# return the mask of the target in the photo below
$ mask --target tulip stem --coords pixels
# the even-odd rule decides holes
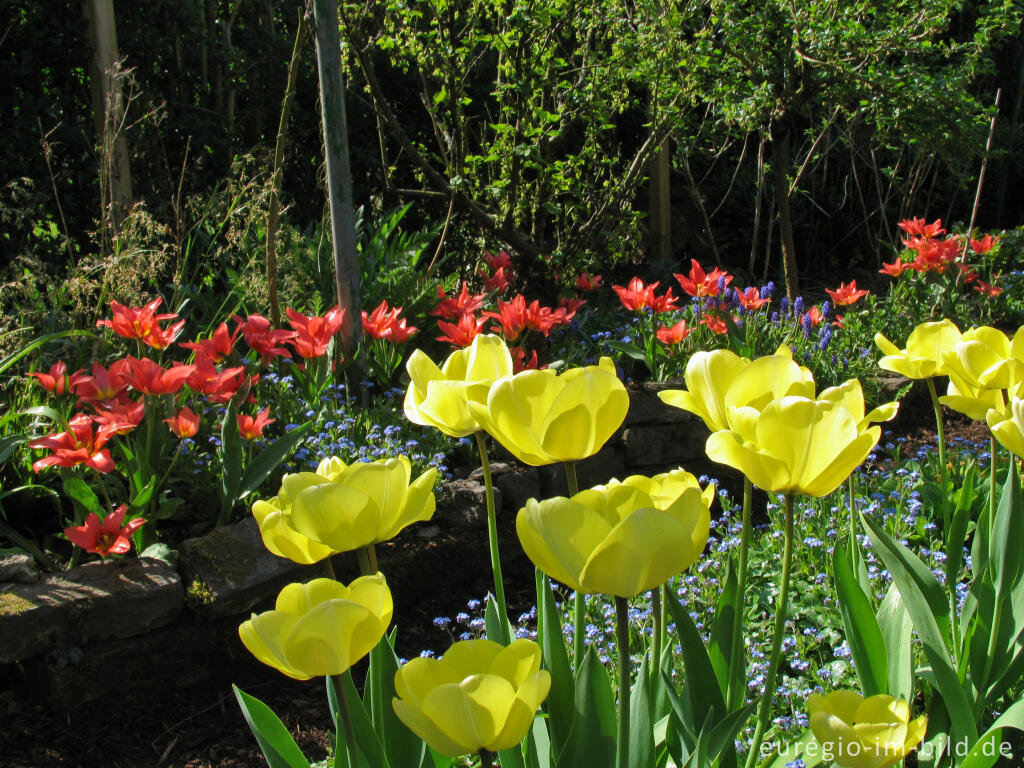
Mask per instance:
[[[500,637],[494,639],[506,646],[511,639],[507,636],[508,621],[504,588],[501,567],[492,478],[484,434],[482,430],[477,430],[475,434],[485,483],[487,518],[490,555],[495,591],[495,596],[499,617]]]
[[[775,692],[777,675],[781,660],[781,648],[785,629],[793,545],[794,522],[793,517],[793,494],[787,492],[785,499],[784,548],[780,589],[777,604],[769,665],[766,676],[764,690],[759,705],[757,723],[744,768],[754,768],[760,756],[760,749],[768,723],[771,710],[771,703]]]
[[[573,644],[574,658],[577,670],[581,666],[585,650],[584,646],[586,619],[586,602],[585,595],[580,589],[575,592],[574,609],[574,623]],[[579,491],[575,461],[563,462],[569,496],[573,498]]]
[[[494,768],[494,753],[482,748],[479,752],[481,768]]]
[[[857,535],[857,513],[855,503],[855,493],[854,476],[852,472],[848,479],[849,511],[849,519],[850,529],[849,533],[851,562],[854,574],[858,574],[858,565],[860,554],[860,550]]]
[[[378,567],[374,544],[372,543],[356,551],[358,564],[360,569],[361,575],[372,575],[378,573]]]
[[[339,707],[339,712],[344,732],[346,752],[346,768],[353,768],[357,765],[355,735],[351,714],[340,675],[330,675],[331,679],[334,685]]]
[[[652,674],[652,691],[656,691],[661,682],[661,658],[664,645],[664,636],[665,624],[664,605],[661,599],[661,587],[656,587],[650,592],[653,623]]]
[[[739,707],[743,675],[738,672],[743,659],[743,615],[744,597],[748,572],[748,554],[751,531],[751,511],[753,487],[749,478],[744,477],[744,491],[742,511],[742,526],[740,548],[738,558],[737,589],[738,604],[732,627],[726,708],[730,713]]]
[[[616,616],[616,642],[618,657],[619,712],[617,742],[617,768],[629,768],[630,702],[630,685],[631,681],[628,612],[628,601],[625,597],[615,596]]]
[[[947,472],[944,431],[944,424],[941,409],[934,383],[933,377],[925,379],[927,384],[932,402],[936,425],[939,460],[941,467],[940,479],[945,480]]]

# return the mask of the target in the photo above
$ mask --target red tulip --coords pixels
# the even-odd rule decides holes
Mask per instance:
[[[159,321],[177,319],[178,315],[173,313],[155,314],[162,301],[160,297],[140,308],[127,307],[115,301],[109,302],[114,315],[111,320],[99,320],[96,325],[109,327],[118,335],[127,338],[139,340],[156,349],[163,349],[169,346],[180,334],[186,322],[181,320],[165,328],[160,328]]]
[[[759,309],[770,302],[770,298],[761,298],[759,290],[755,287],[749,287],[744,290],[737,290],[736,295],[741,306],[748,311],[755,311]]]
[[[168,425],[171,431],[178,437],[183,439],[192,437],[197,434],[200,423],[200,417],[187,406],[179,411],[175,416],[164,420]]]
[[[63,361],[59,361],[50,368],[48,373],[34,372],[27,373],[28,375],[36,378],[42,388],[46,391],[60,396],[66,393],[68,383],[68,379],[66,373],[66,365]]]
[[[485,297],[484,294],[469,295],[467,283],[463,280],[461,293],[454,297],[448,297],[443,288],[439,285],[437,290],[440,301],[436,307],[428,313],[432,316],[437,316],[449,320],[458,320],[465,315],[471,315],[482,308]]]
[[[583,272],[577,277],[575,285],[578,290],[585,291],[591,291],[601,286],[602,282],[602,275],[591,276],[588,272]]]
[[[688,336],[692,329],[687,327],[685,319],[670,327],[660,327],[656,332],[657,339],[667,346],[675,345],[680,343]]]
[[[482,314],[486,317],[492,318],[500,322],[501,332],[507,342],[513,342],[527,326],[527,307],[524,295],[520,294],[508,302],[498,300],[498,312],[487,311]]]
[[[112,554],[122,554],[128,552],[131,546],[130,538],[147,520],[137,517],[121,527],[126,511],[126,505],[121,505],[114,511],[106,515],[101,523],[96,513],[89,513],[83,526],[64,528],[65,536],[74,544],[91,553],[95,553],[105,557]]]
[[[279,345],[297,336],[295,332],[282,329],[272,329],[269,319],[257,314],[251,314],[244,321],[236,315],[234,319],[238,322],[244,338],[249,347],[257,352],[265,364],[277,356],[290,358],[290,353],[287,348]]]
[[[713,269],[710,273],[706,273],[696,259],[691,259],[691,268],[689,276],[673,273],[677,280],[688,295],[698,297],[717,297],[720,291],[719,284],[720,280],[724,278],[724,282],[722,287],[727,286],[734,278],[718,268]]]
[[[84,464],[102,473],[111,472],[115,465],[108,449],[103,447],[109,438],[101,432],[94,437],[93,432],[93,420],[88,414],[78,414],[69,421],[70,431],[55,433],[29,442],[29,448],[45,448],[53,451],[52,455],[40,459],[33,463],[33,471],[37,473],[42,469],[49,466],[72,467]]]
[[[181,347],[193,350],[197,356],[201,354],[206,356],[214,363],[219,362],[230,355],[233,351],[234,345],[242,329],[242,325],[237,325],[234,333],[229,335],[227,324],[222,321],[209,339],[198,339],[194,342],[180,343]]]
[[[868,294],[867,290],[857,290],[856,280],[853,280],[848,284],[841,283],[838,289],[826,289],[834,304],[838,306],[852,305]]]
[[[254,418],[244,414],[238,414],[236,417],[239,429],[239,433],[242,438],[246,440],[254,440],[262,437],[265,427],[276,420],[269,418],[270,410],[268,406]]]
[[[341,327],[344,321],[345,311],[336,305],[323,316],[314,316],[308,317],[290,308],[285,308],[290,323],[295,332],[294,337],[288,340],[299,356],[308,359],[320,357],[324,355],[331,340]]]
[[[437,338],[438,341],[447,342],[457,347],[465,347],[470,345],[475,337],[479,334],[483,326],[487,321],[486,317],[477,318],[471,313],[460,316],[458,322],[454,324],[441,321],[437,322],[438,328],[445,334]]]
[[[619,297],[621,302],[625,308],[631,311],[638,311],[652,304],[655,300],[654,291],[659,284],[657,281],[645,286],[642,280],[638,277],[633,277],[626,287],[615,285],[611,286]]]
[[[194,365],[175,364],[167,370],[154,361],[148,358],[139,359],[129,356],[126,360],[127,371],[123,374],[123,381],[137,391],[146,395],[155,396],[169,394],[176,394],[183,386],[194,370]]]

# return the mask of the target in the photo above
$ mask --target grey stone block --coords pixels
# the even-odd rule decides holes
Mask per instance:
[[[686,389],[685,381],[681,379],[631,385],[629,389],[630,406],[623,424],[626,428],[637,425],[658,425],[684,423],[697,417],[681,409],[665,404],[658,396],[659,392],[672,389]]]
[[[0,557],[0,583],[37,583],[40,577],[39,570],[33,558],[25,553]]]
[[[265,599],[274,595],[287,583],[306,580],[316,575],[315,566],[302,566],[290,560],[276,556],[265,548],[255,518],[249,518],[238,523],[218,528],[204,536],[182,541],[180,552],[180,564],[183,569],[191,603],[196,610],[208,620],[248,611]]]
[[[487,524],[485,484],[472,478],[448,482],[449,499],[443,503],[439,503],[433,517],[433,521],[445,527],[457,529],[471,529],[486,528]],[[500,488],[494,486],[495,510],[500,513],[502,505],[502,494]]]
[[[36,584],[18,585],[0,595],[0,662],[7,663],[44,653],[57,643],[75,645],[134,636],[171,623],[178,617],[184,605],[184,593],[180,578],[173,568],[158,560],[141,558],[135,559],[89,563],[62,574],[47,577]]]
[[[624,435],[625,461],[631,472],[634,467],[671,464],[684,464],[704,457],[706,441],[709,433],[706,427],[698,420],[659,426],[639,426],[627,428]]]
[[[622,452],[611,440],[595,455],[575,463],[578,486],[580,491],[604,483],[613,478],[621,479],[626,471],[626,466]],[[548,498],[554,496],[567,496],[569,491],[565,473],[565,467],[561,464],[538,467],[541,489],[541,498]]]

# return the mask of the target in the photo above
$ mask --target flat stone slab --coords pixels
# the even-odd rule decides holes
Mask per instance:
[[[448,482],[447,487],[451,499],[443,503],[439,503],[433,517],[433,522],[454,529],[487,529],[486,490],[484,482],[470,478]],[[502,492],[495,482],[494,497],[496,514],[500,512],[502,507]]]
[[[685,465],[705,458],[705,446],[709,431],[700,421],[689,421],[671,425],[670,427],[644,426],[630,427],[625,431],[623,441],[626,457],[626,465],[631,468],[655,465],[678,464]]]
[[[694,420],[700,421],[696,416],[686,411],[666,404],[659,398],[658,393],[669,389],[686,389],[685,380],[680,379],[638,384],[629,386],[630,405],[623,426],[630,427],[637,425],[663,425],[684,423]]]
[[[180,564],[184,570],[186,587],[192,607],[205,618],[214,619],[247,612],[270,595],[274,595],[287,584],[294,581],[305,581],[318,574],[313,571],[319,566],[303,566],[285,558],[274,555],[265,548],[255,519],[251,517],[238,523],[220,527],[203,536],[183,541],[180,548]]]
[[[184,592],[180,578],[175,570],[162,561],[146,558],[135,558],[85,564],[61,574],[49,576],[34,584],[18,584],[0,594],[0,663],[10,663],[44,653],[57,644],[72,646],[134,636],[174,622],[184,606]]]

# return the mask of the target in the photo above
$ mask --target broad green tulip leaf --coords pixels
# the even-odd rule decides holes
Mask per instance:
[[[705,749],[708,760],[717,761],[720,766],[724,766],[730,763],[735,764],[735,754],[734,749],[735,737],[753,713],[757,704],[751,703],[731,713],[717,719],[708,731],[705,740]]]
[[[797,740],[788,744],[767,764],[767,768],[786,768],[787,764],[801,759],[806,768],[815,768],[822,760],[822,750],[818,748],[812,731],[808,727]]]
[[[378,734],[374,729],[372,721],[365,708],[360,698],[349,670],[340,675],[346,701],[349,709],[359,757],[368,768],[390,768],[390,763]],[[327,682],[329,689],[334,687],[328,677]],[[343,731],[338,737],[343,739]]]
[[[557,765],[582,766],[589,768],[613,768],[615,764],[616,746],[616,716],[614,699],[606,670],[598,660],[592,648],[588,648],[577,675],[572,728],[568,740],[557,761]]]
[[[888,687],[886,691],[889,695],[908,700],[912,697],[914,692],[913,683],[914,674],[912,648],[912,637],[913,625],[896,585],[891,584],[877,612],[877,622],[882,634],[887,654],[888,678]]]
[[[144,486],[138,490],[136,494],[129,502],[130,507],[141,508],[148,504],[153,495],[158,479],[156,475],[152,475]]]
[[[636,683],[632,688],[630,703],[630,724],[628,767],[633,768],[654,768],[655,754],[649,679],[648,658],[645,654]]]
[[[551,760],[552,754],[552,748],[545,718],[536,717],[532,725],[530,735],[526,745],[526,762],[527,768],[552,768]]]
[[[708,655],[723,696],[728,700],[730,688],[735,691],[745,677],[745,654],[741,652],[738,657],[739,662],[738,669],[730,669],[733,647],[733,633],[736,622],[742,622],[742,606],[738,593],[738,578],[731,559],[727,566],[726,578],[719,599],[718,606],[708,649]]]
[[[280,719],[262,701],[243,692],[235,685],[231,685],[244,717],[257,740],[270,768],[309,768],[309,763]]]
[[[867,527],[874,551],[893,576],[932,667],[936,686],[950,715],[954,738],[968,738],[972,744],[978,735],[974,716],[948,651],[945,637],[949,630],[945,592],[924,564],[912,553],[890,537],[878,523],[862,515],[861,519]]]
[[[402,724],[395,713],[391,703],[395,696],[394,678],[398,668],[398,658],[393,650],[393,638],[384,637],[369,655],[369,666],[364,693],[364,701],[368,708],[375,732],[379,735],[390,764],[397,766],[418,766],[424,758],[424,743]]]
[[[963,548],[972,514],[974,503],[977,497],[974,489],[976,469],[976,464],[972,461],[969,465],[962,485],[955,498],[955,505],[952,520],[948,525],[946,533],[945,551],[948,555],[945,565],[946,583],[951,584],[959,577],[960,569],[963,559]]]
[[[222,488],[223,494],[221,516],[230,515],[230,509],[237,500],[243,471],[240,438],[236,415],[236,406],[234,400],[228,403],[221,425],[221,445],[220,449],[222,469]]]
[[[280,437],[264,449],[246,466],[238,487],[238,500],[242,499],[259,488],[266,479],[292,451],[300,440],[304,437],[314,423],[310,421],[303,424]]]
[[[666,735],[666,743],[675,757],[675,761],[678,765],[691,751],[697,739],[697,731],[691,727],[691,717],[688,712],[688,706],[679,696],[674,688],[675,684],[667,668],[663,668],[661,672],[662,678],[662,689],[666,691],[671,707]]]
[[[64,491],[74,504],[81,512],[78,522],[82,522],[89,513],[94,513],[102,518],[103,512],[99,499],[96,494],[82,478],[69,472],[64,472],[62,476]]]
[[[833,576],[846,635],[864,696],[888,693],[888,664],[885,644],[868,596],[863,592],[850,566],[849,555],[842,542],[836,542],[833,555]]]
[[[1003,729],[1012,728],[1024,733],[1024,700],[1019,700],[1008,708],[992,725],[973,746],[971,750],[958,768],[990,768],[1000,756],[1000,747],[1005,740],[1003,736]]]
[[[1021,573],[1021,566],[1024,559],[1024,502],[1021,495],[1020,483],[1015,470],[1011,464],[1011,471],[1008,471],[995,517],[992,523],[992,536],[989,543],[992,578],[998,608],[1002,609],[1005,601],[1014,585],[1018,583]]]
[[[558,756],[564,748],[572,726],[573,712],[574,682],[562,629],[560,613],[556,606],[548,578],[536,569],[537,603],[539,607],[538,640],[542,650],[543,666],[551,673],[551,688],[546,704],[549,720],[552,753]]]
[[[489,594],[485,611],[485,625],[487,638],[504,645],[508,645],[514,635],[509,624],[507,617],[501,617],[497,607],[497,602],[492,595]]]
[[[683,689],[683,701],[686,706],[687,719],[682,722],[696,734],[701,724],[706,718],[708,712],[713,710],[720,718],[725,712],[725,706],[719,682],[701,637],[688,612],[683,608],[673,590],[666,590],[666,605],[676,625],[676,633],[681,646],[685,672],[685,683]]]

